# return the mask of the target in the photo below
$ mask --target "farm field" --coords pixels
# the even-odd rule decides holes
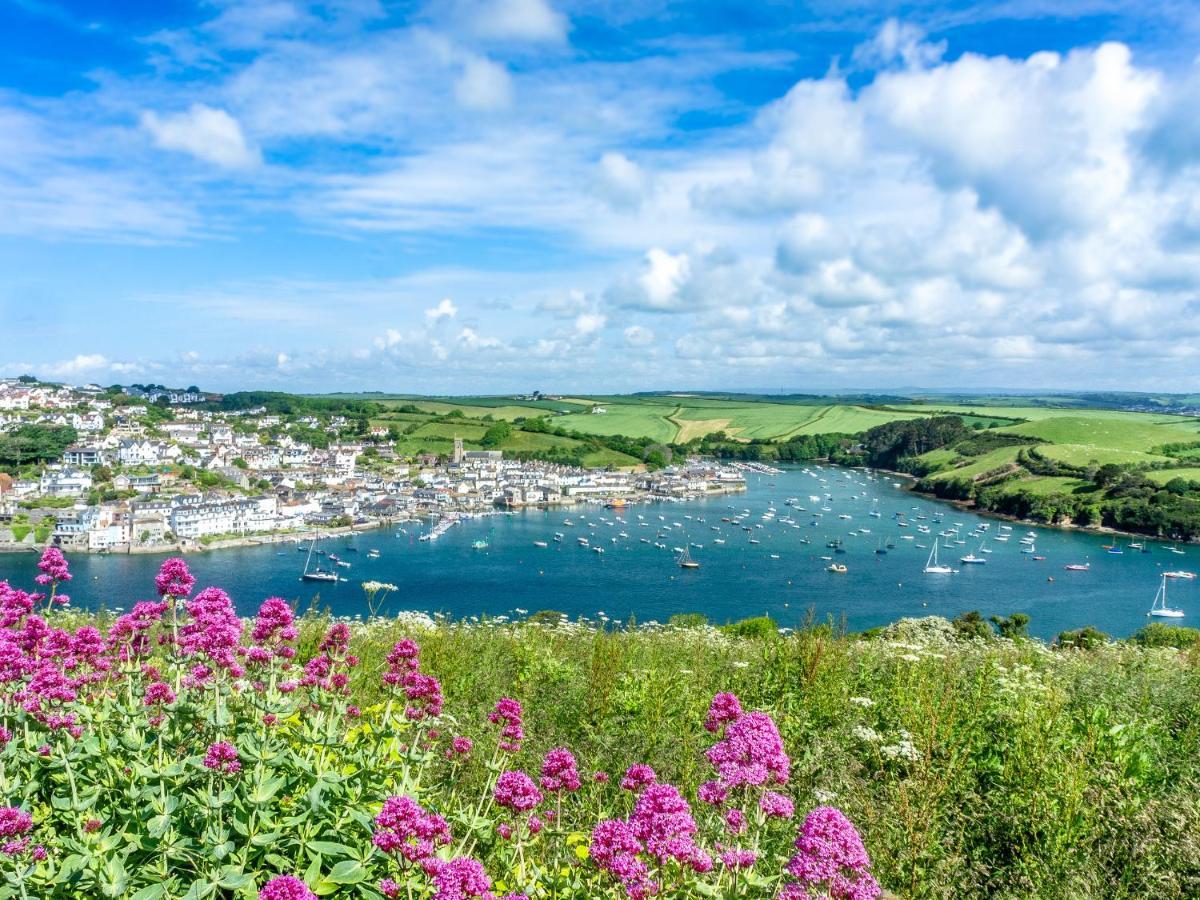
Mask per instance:
[[[1200,467],[1182,468],[1153,470],[1146,472],[1146,477],[1155,482],[1161,484],[1165,484],[1177,478],[1179,478],[1189,481],[1195,481],[1200,482]]]

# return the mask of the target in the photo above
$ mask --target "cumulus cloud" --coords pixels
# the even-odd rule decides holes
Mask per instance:
[[[493,111],[505,108],[511,104],[513,92],[511,77],[505,67],[483,57],[470,57],[464,65],[462,73],[455,84],[455,95],[459,103],[466,108],[485,111]]]
[[[443,319],[452,319],[458,315],[458,309],[450,298],[443,298],[436,306],[426,309],[424,314],[427,322],[435,323]]]
[[[228,112],[201,104],[193,104],[186,112],[162,116],[152,110],[142,113],[141,125],[152,137],[156,145],[163,149],[185,152],[199,159],[224,168],[236,169],[254,166],[260,161],[259,152],[247,142],[240,125]]]

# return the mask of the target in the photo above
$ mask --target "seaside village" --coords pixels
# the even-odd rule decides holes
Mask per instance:
[[[741,468],[695,459],[655,472],[585,469],[539,461],[506,459],[500,450],[469,450],[457,438],[443,455],[398,456],[385,428],[373,426],[353,440],[345,438],[350,423],[343,416],[279,416],[260,408],[214,412],[201,392],[123,388],[119,396],[97,386],[66,387],[0,379],[0,437],[28,425],[70,426],[76,437],[57,459],[19,467],[17,477],[0,470],[0,550],[32,549],[51,543],[79,552],[162,552],[278,540],[319,529],[367,528],[424,518],[431,525],[523,507],[586,503],[619,504],[687,498],[745,489]],[[312,434],[328,435],[320,448],[311,441]]]

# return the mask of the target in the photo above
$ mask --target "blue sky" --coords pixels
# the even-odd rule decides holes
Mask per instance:
[[[70,381],[198,383],[208,388],[363,389],[432,393],[952,386],[1200,390],[1200,12],[1194,3],[1054,2],[641,2],[506,0],[152,3],[0,0],[0,375],[32,373]]]

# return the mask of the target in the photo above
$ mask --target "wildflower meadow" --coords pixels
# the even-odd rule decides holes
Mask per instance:
[[[1200,896],[1200,689],[1195,653],[1111,643],[1087,650],[1053,650],[1035,641],[965,638],[939,619],[903,623],[868,641],[821,627],[743,637],[703,625],[612,628],[545,615],[528,621],[446,622],[414,614],[349,622],[297,611],[280,597],[262,600],[254,617],[240,617],[224,590],[197,586],[182,558],[164,562],[150,599],[113,614],[71,611],[69,563],[52,547],[40,558],[34,591],[0,582],[0,843],[0,898],[406,898],[661,898],[1086,897]],[[372,608],[393,586],[369,583],[364,604]]]

